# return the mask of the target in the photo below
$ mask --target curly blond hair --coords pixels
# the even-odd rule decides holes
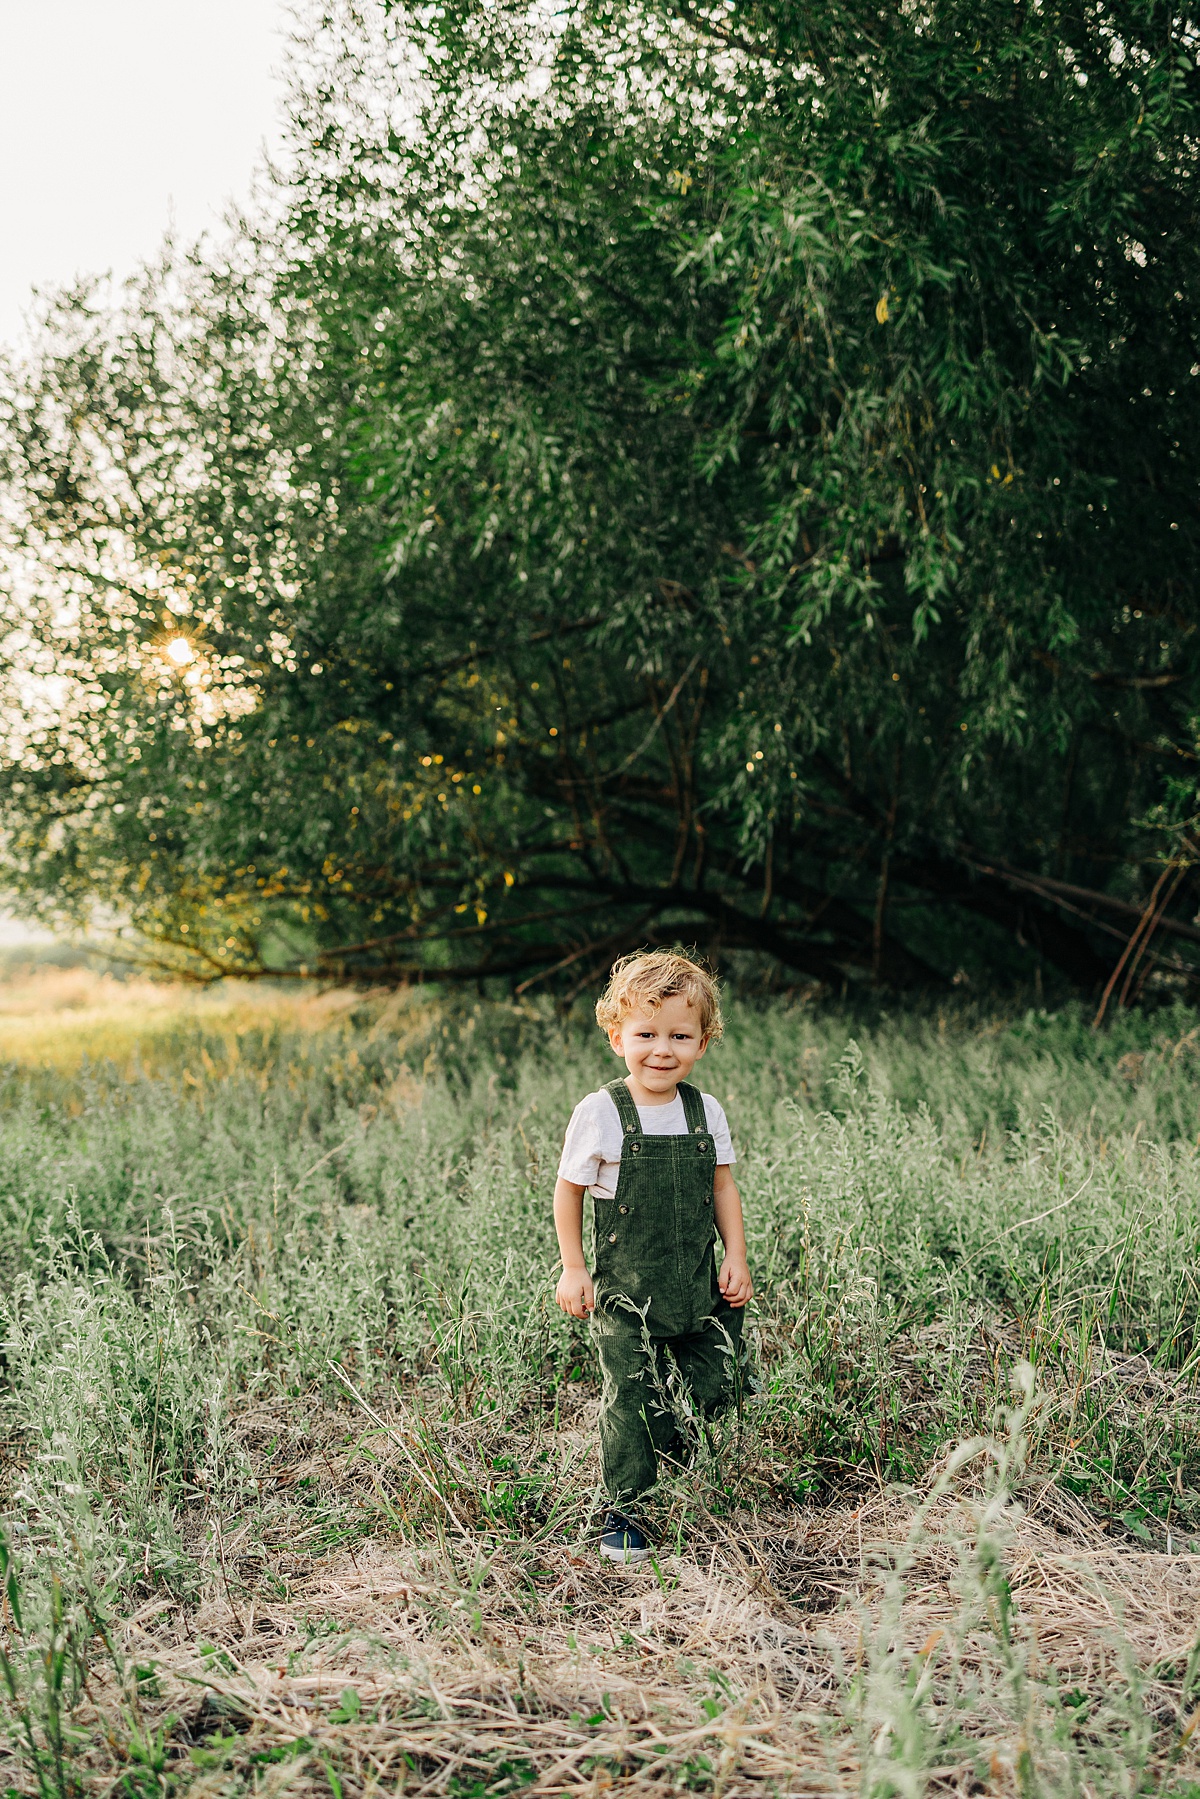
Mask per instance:
[[[623,957],[614,964],[606,988],[596,1004],[596,1018],[601,1029],[608,1033],[634,1011],[654,1013],[667,998],[682,996],[697,1009],[702,1037],[711,1044],[719,1041],[723,1033],[719,991],[715,977],[708,967],[682,951],[646,950]]]

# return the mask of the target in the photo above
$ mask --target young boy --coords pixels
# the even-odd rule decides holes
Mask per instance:
[[[669,1350],[699,1415],[710,1418],[731,1397],[745,1305],[752,1296],[740,1197],[730,1169],[735,1159],[723,1108],[687,1081],[696,1063],[722,1032],[717,985],[706,970],[682,954],[654,950],[618,961],[596,1009],[597,1020],[629,1072],[578,1103],[568,1126],[554,1197],[554,1213],[563,1267],[556,1294],[558,1306],[576,1318],[590,1317],[603,1377],[600,1422],[602,1473],[610,1507],[601,1539],[601,1555],[616,1561],[643,1562],[652,1552],[633,1508],[657,1479],[657,1457],[680,1449],[677,1426],[668,1392]],[[583,1196],[589,1188],[595,1204],[595,1276],[586,1267],[582,1238]],[[714,1256],[714,1223],[726,1250],[718,1275]]]

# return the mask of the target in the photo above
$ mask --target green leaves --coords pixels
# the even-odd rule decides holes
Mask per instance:
[[[1104,981],[1113,929],[1093,904],[1070,911],[1032,876],[1134,899],[1153,885],[1155,857],[1194,809],[1196,320],[1195,81],[1179,60],[1194,19],[1136,0],[1122,20],[948,0],[920,18],[869,5],[757,6],[714,15],[583,6],[536,25],[523,7],[329,9],[296,59],[291,104],[299,155],[274,217],[217,257],[150,271],[123,315],[98,318],[85,295],[63,297],[5,415],[21,547],[41,582],[23,624],[71,696],[14,753],[7,818],[10,875],[31,903],[88,917],[98,899],[132,921],[168,964],[202,975],[279,968],[392,980],[431,976],[587,983],[619,947],[653,933],[761,951],[809,979],[935,980],[965,965],[1005,976],[1048,962],[1072,983]]]
[[[19,1583],[16,1569],[5,1535],[0,1531],[0,1584],[3,1588],[3,1593],[17,1631],[23,1633],[24,1629],[21,1612]]]

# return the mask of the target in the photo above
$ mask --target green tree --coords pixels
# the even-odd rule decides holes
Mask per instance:
[[[810,978],[944,979],[965,955],[1008,975],[1034,957],[1085,988],[1104,981],[1152,893],[1156,934],[1124,963],[1126,998],[1157,966],[1187,978],[1196,736],[1197,413],[1196,17],[1144,0],[1120,8],[955,2],[917,11],[880,5],[581,6],[542,24],[516,6],[338,7],[319,16],[295,60],[292,169],[273,228],[244,229],[226,254],[167,260],[114,315],[71,293],[52,310],[36,361],[12,380],[5,418],[25,573],[20,640],[67,674],[67,704],[29,731],[10,772],[6,828],[13,879],[54,906],[109,903],[190,968],[319,967],[376,979],[497,975],[581,985],[628,942],[677,935],[765,953]]]

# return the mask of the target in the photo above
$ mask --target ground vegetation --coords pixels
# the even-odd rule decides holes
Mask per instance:
[[[733,1118],[757,1285],[752,1328],[758,1387],[654,1500],[655,1565],[606,1571],[595,1552],[597,1376],[586,1332],[557,1311],[549,1197],[564,1120],[576,1096],[610,1072],[590,1027],[563,1026],[553,1009],[355,999],[188,1002],[149,1028],[105,988],[112,1014],[104,1051],[82,1060],[65,1010],[59,1054],[44,1034],[23,1055],[6,1019],[0,1209],[6,1782],[20,1792],[229,1795],[278,1790],[356,1796],[394,1785],[448,1798],[596,1785],[636,1793],[1194,1795],[1200,1523],[1195,1264],[1200,1225],[1194,1097],[1199,1036],[1190,1013],[1122,1016],[1099,1038],[1080,1014],[864,1016],[742,1006],[704,1072]]]

